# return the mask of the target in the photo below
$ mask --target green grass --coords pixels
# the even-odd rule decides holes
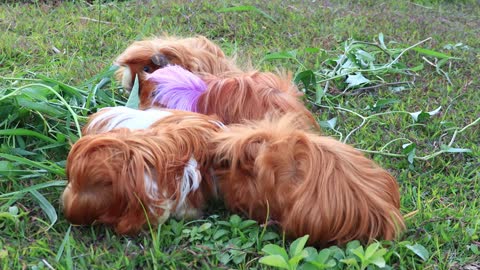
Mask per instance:
[[[276,228],[265,228],[213,206],[204,220],[189,222],[171,220],[162,226],[133,237],[118,236],[106,227],[71,227],[62,216],[59,198],[66,180],[63,168],[70,144],[78,138],[78,128],[89,114],[104,106],[122,105],[126,100],[116,82],[109,82],[100,90],[95,89],[101,78],[110,76],[108,69],[115,58],[131,41],[165,33],[185,36],[201,34],[213,39],[230,55],[236,54],[238,62],[252,65],[262,70],[289,69],[296,73],[311,70],[319,84],[313,86],[306,80],[308,104],[322,122],[326,133],[344,140],[352,130],[358,128],[346,141],[371,154],[372,158],[395,175],[401,187],[401,211],[406,215],[407,229],[396,242],[382,242],[386,264],[395,269],[460,269],[480,260],[480,182],[480,143],[478,119],[480,115],[480,7],[476,1],[325,1],[293,3],[257,1],[249,11],[226,9],[240,5],[231,2],[149,1],[130,1],[75,2],[45,1],[6,1],[0,8],[0,45],[0,268],[5,269],[143,269],[199,269],[265,269],[258,260],[267,253],[261,250],[269,244],[289,245]],[[361,73],[379,87],[365,88],[361,85],[345,91],[345,77],[329,80],[328,71],[335,71],[335,60],[340,55],[358,55],[358,50],[345,51],[345,42],[350,39],[378,44],[380,32],[394,59],[401,50],[430,37],[427,41],[404,52],[395,68],[380,72],[368,71]],[[361,44],[361,49],[376,56],[375,62],[388,63],[389,56],[373,45]],[[354,243],[341,248],[347,258],[360,259],[353,251],[359,245]],[[440,111],[432,116],[421,115],[416,122],[409,113],[433,111],[441,106]],[[362,127],[357,113],[368,119]],[[388,84],[409,81],[404,86]],[[348,266],[337,261],[337,266]]]

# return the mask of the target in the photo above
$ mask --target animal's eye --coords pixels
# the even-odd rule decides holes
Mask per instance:
[[[148,73],[150,73],[150,69],[151,70],[149,66],[145,66],[143,67],[143,71],[144,71]]]

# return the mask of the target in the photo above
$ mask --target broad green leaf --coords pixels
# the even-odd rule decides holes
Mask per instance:
[[[269,255],[278,255],[282,257],[285,261],[285,263],[288,259],[288,255],[285,249],[277,245],[273,244],[268,244],[262,248],[262,251]]]
[[[320,121],[319,123],[322,128],[327,128],[332,129],[334,130],[336,125],[337,119],[336,117],[333,118],[327,121]]]
[[[311,70],[306,70],[299,73],[295,76],[294,81],[296,83],[302,82],[305,88],[309,88],[311,86],[315,87],[316,85],[316,77],[313,71]]]
[[[379,33],[378,37],[379,39],[380,46],[381,48],[386,50],[387,48],[385,45],[384,41],[384,37],[383,33]]]
[[[371,258],[369,261],[370,263],[375,265],[379,267],[380,268],[381,268],[385,267],[386,263],[385,258],[384,260],[383,256],[379,256],[377,257]]]
[[[347,265],[352,266],[357,266],[358,268],[358,261],[354,258],[348,257],[350,258],[342,259],[339,261]]]
[[[298,270],[318,270],[323,269],[322,267],[314,262],[307,262],[303,264],[298,267]]]
[[[313,267],[302,267],[302,269],[313,269],[317,270],[322,269],[328,269],[332,268],[336,266],[336,262],[334,259],[330,259],[329,261],[325,263],[321,263],[316,261],[309,261],[305,263],[307,264],[302,265],[302,266],[306,265],[311,266]]]
[[[420,53],[425,55],[434,57],[439,58],[453,58],[452,56],[439,52],[431,50],[418,47],[416,47],[412,49]]]
[[[208,223],[205,223],[200,226],[198,231],[201,232],[208,230],[210,227],[211,229],[212,224],[210,222],[206,222]]]
[[[294,257],[300,255],[303,250],[306,243],[309,237],[309,235],[306,235],[302,237],[297,239],[293,242],[292,242],[290,246],[289,251],[290,256]]]
[[[242,250],[245,249],[252,247],[255,243],[256,242],[252,240],[250,241],[245,243],[240,247]]]
[[[308,259],[313,259],[311,260],[315,259],[315,258],[318,254],[317,250],[313,247],[308,247],[304,249],[307,253],[308,255]]]
[[[344,258],[345,258],[345,251],[337,246],[332,246],[328,248],[332,253],[332,257],[336,259],[336,260],[340,260]]]
[[[231,226],[232,225],[234,227],[239,227],[240,223],[242,222],[241,218],[237,215],[232,215],[229,220]]]
[[[365,254],[363,246],[360,246],[356,248],[351,250],[351,252],[359,258],[360,258],[361,261],[363,261],[367,258],[365,258]]]
[[[43,101],[47,101],[47,97],[51,96],[53,93],[48,89],[44,87],[42,87],[38,85],[32,85],[32,86],[25,88],[22,90],[22,94],[24,94],[34,99],[40,100]]]
[[[366,63],[375,61],[375,57],[371,54],[363,50],[360,49],[355,52],[355,57],[356,55],[357,59],[364,61]]]
[[[221,229],[217,231],[216,231],[214,235],[213,234],[213,239],[216,240],[228,234],[229,232],[227,230]]]
[[[242,230],[246,228],[250,227],[256,224],[257,224],[257,222],[253,220],[245,220],[240,223],[239,229],[243,229]]]
[[[49,219],[50,221],[50,225],[48,229],[47,230],[51,228],[54,225],[58,218],[57,214],[55,209],[47,199],[41,194],[36,190],[32,190],[28,192],[30,192],[38,202],[43,211]]]
[[[308,256],[308,252],[306,250],[302,250],[298,255],[294,256],[293,257],[289,259],[288,263],[291,267],[295,268],[301,260],[307,257]]]
[[[317,257],[315,259],[316,262],[320,263],[325,264],[330,257],[332,253],[332,251],[328,249],[324,249],[319,252]]]
[[[478,246],[475,244],[473,244],[469,246],[469,249],[476,255],[480,255],[480,251]]]
[[[267,232],[263,235],[262,239],[263,241],[267,241],[275,239],[279,239],[280,238],[278,234],[274,232]]]
[[[53,116],[58,116],[64,114],[64,111],[57,108],[44,101],[34,101],[29,98],[20,96],[17,96],[16,98],[17,104],[32,111],[36,111]]]
[[[365,259],[367,259],[367,260],[371,257],[372,257],[375,252],[380,248],[380,244],[377,242],[371,244],[366,248],[365,253]]]
[[[360,72],[358,72],[354,74],[356,75],[348,75],[347,80],[346,78],[346,83],[348,83],[348,88],[356,87],[357,86],[368,83],[371,81],[369,80],[363,76]]]
[[[140,101],[139,100],[139,82],[138,75],[136,75],[135,78],[135,80],[130,94],[126,104],[125,106],[129,108],[136,109],[138,109]]]
[[[244,253],[243,251],[242,253],[235,256],[233,256],[233,262],[238,265],[239,264],[240,264],[245,261],[246,255],[245,251]]]
[[[217,254],[217,259],[223,264],[228,264],[228,263],[232,258],[232,257],[229,253],[225,252],[226,253],[222,253],[218,255]]]
[[[425,247],[419,244],[414,244],[416,245],[406,245],[407,248],[413,252],[418,256],[424,261],[427,261],[429,257],[429,253]]]
[[[411,164],[413,164],[414,157],[416,156],[416,150],[415,148],[410,152],[409,153],[407,157],[408,162]]]
[[[377,112],[381,109],[387,106],[393,104],[401,102],[397,99],[393,99],[391,98],[389,99],[380,99],[372,106],[372,110]]]
[[[287,262],[282,256],[278,255],[271,255],[263,257],[259,260],[259,263],[271,266],[276,267],[283,269],[289,269],[289,266]]]
[[[473,151],[470,149],[460,148],[456,148],[450,147],[446,145],[441,145],[441,149],[446,152],[449,153],[468,153]]]
[[[360,242],[357,240],[353,240],[355,241],[348,242],[346,247],[346,251],[347,255],[352,254],[353,254],[352,251],[353,250],[361,246]]]

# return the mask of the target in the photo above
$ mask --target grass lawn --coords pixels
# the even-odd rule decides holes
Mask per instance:
[[[8,269],[275,269],[259,262],[276,244],[288,250],[291,245],[276,227],[266,227],[227,212],[217,205],[213,205],[203,220],[170,222],[134,237],[120,237],[104,226],[72,227],[63,217],[58,200],[66,181],[64,167],[70,144],[77,140],[79,129],[88,115],[101,107],[123,105],[128,97],[123,94],[118,83],[109,80],[112,61],[133,41],[164,33],[183,36],[202,34],[217,42],[228,55],[237,55],[237,61],[264,70],[288,69],[293,71],[301,89],[306,90],[305,101],[319,119],[325,133],[360,148],[396,176],[401,188],[401,210],[406,219],[407,229],[395,242],[385,241],[362,247],[356,242],[322,251],[317,258],[318,264],[335,269],[360,269],[384,267],[388,269],[479,269],[480,255],[480,79],[480,6],[476,0],[454,1],[378,1],[370,0],[348,1],[257,1],[250,6],[230,2],[137,0],[127,1],[6,1],[0,4],[0,152],[0,268]],[[324,269],[307,263],[305,258],[299,265],[304,269]],[[295,246],[302,254],[300,239],[287,257],[295,257]],[[302,250],[311,255],[317,251],[307,248]],[[287,268],[296,269],[291,261]]]

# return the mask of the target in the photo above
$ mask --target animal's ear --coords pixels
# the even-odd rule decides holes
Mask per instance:
[[[168,65],[169,64],[169,60],[168,59],[164,54],[158,53],[156,54],[154,54],[151,58],[152,63],[159,67],[160,68],[162,68]]]

